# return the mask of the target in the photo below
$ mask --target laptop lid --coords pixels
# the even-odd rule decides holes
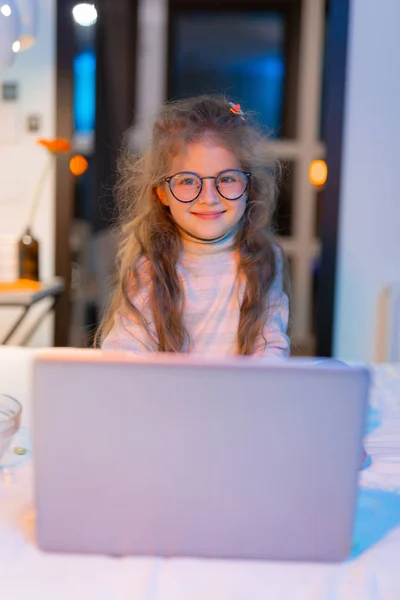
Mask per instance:
[[[37,356],[34,368],[34,438],[37,539],[42,550],[97,553],[112,555],[144,555],[293,560],[340,560],[349,555],[369,381],[367,369],[293,360],[272,362],[245,358],[208,360],[187,356],[155,355],[140,357],[125,353],[90,350],[63,350]]]

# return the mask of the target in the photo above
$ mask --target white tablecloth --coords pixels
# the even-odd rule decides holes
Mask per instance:
[[[119,600],[400,600],[400,366],[373,366],[374,380],[371,398],[371,418],[377,427],[366,439],[366,448],[372,459],[372,465],[360,475],[360,525],[354,542],[361,544],[359,557],[339,565],[182,559],[118,558],[45,554],[36,548],[34,538],[34,517],[32,507],[32,472],[29,460],[0,484],[0,598],[6,600],[68,600],[72,599]],[[0,392],[16,396],[24,405],[24,428],[30,421],[30,376],[34,349],[0,348]]]

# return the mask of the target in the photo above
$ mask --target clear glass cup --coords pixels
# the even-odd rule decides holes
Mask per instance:
[[[14,398],[8,395],[0,394],[0,469],[5,466],[2,462],[2,460],[8,449],[14,436],[18,431],[20,427],[21,421],[22,405]]]

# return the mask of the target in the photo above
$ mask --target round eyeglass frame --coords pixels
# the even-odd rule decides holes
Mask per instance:
[[[170,176],[165,178],[164,181],[167,182],[171,193],[177,201],[186,204],[193,202],[198,199],[202,192],[203,188],[203,181],[206,179],[214,179],[215,188],[220,196],[226,200],[231,201],[237,201],[245,194],[249,187],[251,174],[250,172],[243,171],[239,169],[227,169],[222,171],[215,176],[210,176],[200,177],[197,173],[188,171],[182,171]],[[228,198],[221,193],[218,187],[217,180],[222,175],[225,173],[229,173],[234,172],[241,173],[245,175],[247,179],[246,187],[240,195],[234,198]],[[198,194],[194,198],[190,200],[182,200],[175,195],[172,188],[171,183],[172,179],[178,175],[192,175],[196,177],[200,180],[200,186]]]

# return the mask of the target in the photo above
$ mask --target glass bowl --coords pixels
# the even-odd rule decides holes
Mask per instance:
[[[0,461],[7,450],[15,433],[19,430],[21,421],[22,406],[17,400],[8,395],[0,394]]]

